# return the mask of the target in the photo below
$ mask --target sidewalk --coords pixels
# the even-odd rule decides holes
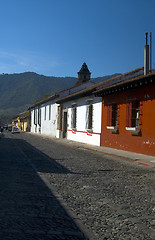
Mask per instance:
[[[105,155],[109,155],[114,157],[118,157],[122,159],[131,161],[135,162],[148,166],[155,167],[155,156],[146,155],[132,152],[122,150],[111,148],[99,146],[96,146],[84,143],[71,141],[72,140],[62,139],[56,139],[54,140],[59,141],[63,143],[64,144],[69,144],[73,146],[73,147],[90,150],[105,154]]]
[[[122,150],[111,148],[100,146],[96,146],[84,143],[74,141],[63,138],[52,138],[46,135],[43,135],[37,134],[38,136],[55,141],[58,141],[62,143],[67,145],[71,145],[72,147],[77,148],[85,149],[98,152],[103,154],[115,157],[118,157],[122,159],[134,162],[138,162],[137,163],[152,167],[155,167],[155,156],[146,155],[132,152]],[[30,132],[29,134],[35,134]]]

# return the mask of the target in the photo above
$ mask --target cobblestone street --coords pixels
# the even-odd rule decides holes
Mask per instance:
[[[53,239],[63,239],[67,240],[72,239],[83,239],[102,240],[106,239],[131,240],[155,240],[155,168],[124,160],[118,157],[110,156],[82,148],[73,143],[56,139],[50,139],[28,133],[15,134],[5,133],[0,140],[0,239],[4,240]]]

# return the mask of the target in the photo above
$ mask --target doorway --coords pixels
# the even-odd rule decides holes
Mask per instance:
[[[64,110],[63,113],[63,138],[67,138],[67,110]]]

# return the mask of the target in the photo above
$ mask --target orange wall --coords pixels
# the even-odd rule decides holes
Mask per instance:
[[[101,146],[105,146],[139,153],[151,155],[155,156],[155,85],[148,86],[142,87],[141,88],[133,90],[121,92],[121,93],[110,95],[103,98],[104,102],[102,105],[102,115],[101,138]],[[141,136],[132,136],[130,131],[126,131],[126,103],[127,99],[136,99],[140,100],[143,104],[142,108],[143,110],[141,130],[142,133]],[[110,130],[106,128],[107,124],[107,103],[116,103],[120,105],[119,129],[119,134],[113,134]]]

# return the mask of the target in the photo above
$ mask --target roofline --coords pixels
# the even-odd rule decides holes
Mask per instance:
[[[75,93],[62,98],[57,100],[56,103],[61,103],[67,101],[74,100],[72,99],[77,99],[79,97],[87,96],[91,94],[92,94],[92,93],[95,88],[91,87],[91,89],[90,87],[88,91],[88,88],[86,92],[86,89],[80,91]]]
[[[120,91],[119,92],[124,90],[126,89],[130,89],[135,88],[139,86],[151,84],[154,82],[154,79],[151,78],[155,76],[155,71],[152,72],[146,75],[142,75],[137,77],[128,79],[124,81],[120,82],[110,86],[104,87],[100,89],[93,92],[96,96],[100,96],[107,95]],[[150,81],[147,81],[148,80]]]
[[[95,94],[93,93],[97,91],[94,90],[101,86],[106,84],[106,83],[119,78],[132,73],[137,71],[145,69],[143,68],[145,67],[140,67],[138,68],[123,74],[117,76],[106,80],[95,84],[94,85],[80,91],[67,96],[57,100],[56,102],[58,103],[62,103],[64,101],[69,101],[75,99],[79,98],[77,97],[87,96],[91,94]]]
[[[149,74],[145,75],[141,75],[137,77],[134,77],[112,85],[110,85],[106,87],[105,84],[114,80],[122,77],[144,69],[144,67],[141,67],[125,73],[112,78],[95,84],[84,89],[74,93],[70,95],[68,95],[62,98],[59,98],[59,94],[68,90],[71,89],[76,88],[74,87],[73,87],[57,92],[49,97],[38,102],[29,107],[28,110],[29,110],[38,106],[49,101],[57,98],[56,103],[60,103],[68,101],[82,97],[88,96],[92,94],[95,94],[96,96],[102,92],[109,89],[119,86],[127,84],[129,82],[136,81],[140,79],[147,78],[145,77],[151,76],[155,74],[155,71]],[[102,88],[97,90],[96,89],[100,87]]]
[[[29,107],[28,110],[29,110],[36,107],[41,105],[42,104],[47,102],[51,100],[53,100],[57,98],[58,98],[59,95],[56,93],[52,95],[34,104]]]

